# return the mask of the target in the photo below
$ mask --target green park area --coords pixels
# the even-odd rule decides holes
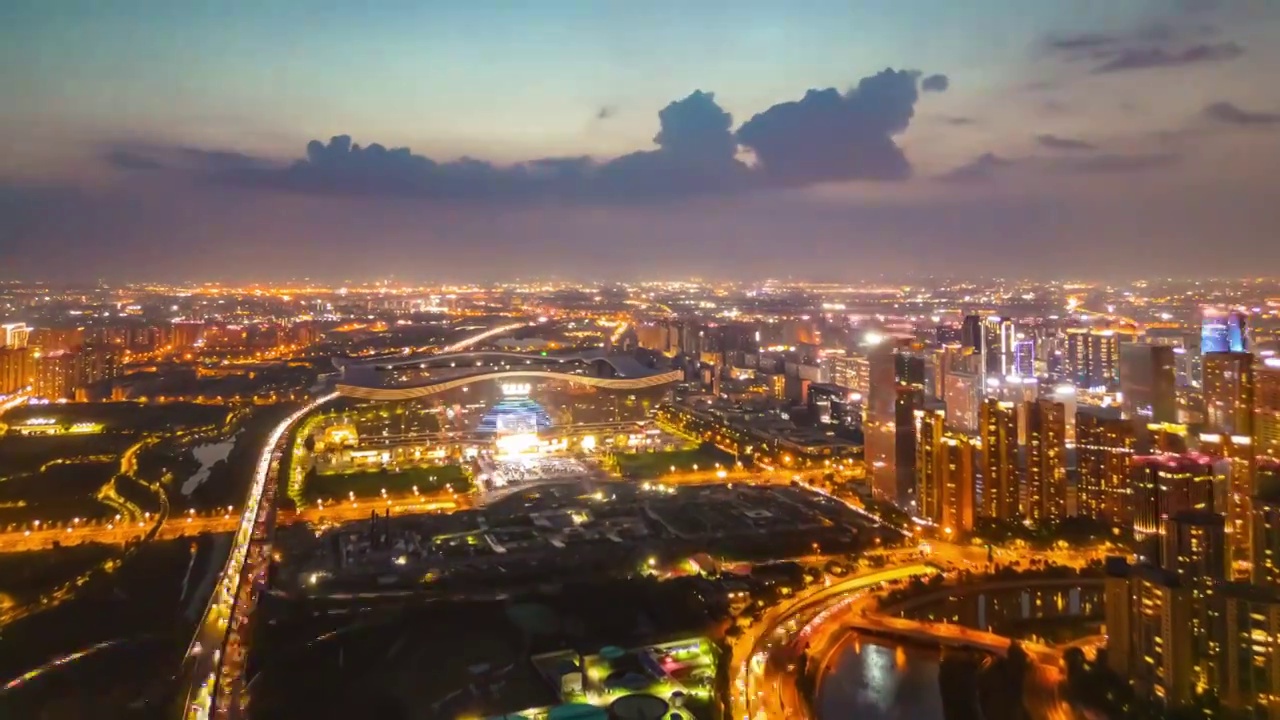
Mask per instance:
[[[639,479],[653,479],[672,473],[672,467],[677,472],[708,471],[716,469],[717,462],[723,468],[732,468],[735,463],[734,455],[709,444],[703,444],[699,448],[660,452],[616,453],[612,457],[618,471],[624,478]]]
[[[380,497],[384,489],[389,497],[402,497],[413,493],[415,487],[423,494],[452,489],[456,492],[466,492],[472,489],[472,482],[469,474],[461,465],[451,465],[412,467],[393,470],[384,469],[320,474],[313,471],[307,474],[303,486],[303,494],[306,502],[342,500],[352,496],[359,499]]]

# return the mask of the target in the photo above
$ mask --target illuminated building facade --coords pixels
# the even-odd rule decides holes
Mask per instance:
[[[1280,593],[1280,495],[1275,495],[1273,488],[1268,494],[1255,497],[1252,502],[1252,520],[1251,524],[1253,533],[1251,579],[1253,584],[1269,588]],[[1262,470],[1260,476],[1275,476],[1277,480],[1271,480],[1267,483],[1275,489],[1275,483],[1280,480],[1280,467],[1273,470]]]
[[[1076,412],[1076,448],[1079,477],[1077,489],[1077,511],[1079,515],[1118,526],[1128,525],[1132,522],[1129,481],[1130,465],[1135,450],[1135,436],[1133,423],[1118,416],[1103,415],[1101,409],[1085,408]]]
[[[1215,466],[1215,505],[1218,510],[1225,513],[1231,548],[1231,560],[1234,567],[1238,568],[1237,577],[1247,577],[1251,555],[1250,545],[1253,535],[1249,526],[1252,519],[1250,505],[1255,492],[1255,474],[1256,460],[1250,435],[1228,435],[1216,433],[1203,433],[1199,436],[1200,452],[1213,458]]]
[[[1172,347],[1139,343],[1126,343],[1120,347],[1119,383],[1125,417],[1142,419],[1146,422],[1176,422],[1177,416],[1175,358]]]
[[[30,333],[30,329],[23,323],[11,323],[7,324],[0,324],[0,349],[25,349],[28,344]]]
[[[1230,583],[1223,587],[1225,637],[1223,663],[1223,681],[1218,689],[1223,705],[1232,710],[1242,712],[1244,717],[1273,719],[1280,718],[1280,596],[1273,588],[1239,583]]]
[[[1203,354],[1225,352],[1247,352],[1247,316],[1240,310],[1223,311],[1211,308],[1204,308],[1201,328],[1201,350]]]
[[[976,433],[979,429],[982,400],[982,378],[977,374],[958,371],[945,373],[943,384],[943,396],[946,406],[948,425],[959,433]]]
[[[1120,348],[1123,343],[1132,342],[1135,333],[1130,329],[1095,329],[1071,328],[1066,331],[1066,351],[1063,370],[1068,380],[1080,388],[1116,389],[1120,379]]]
[[[990,398],[983,401],[981,409],[981,448],[982,496],[981,516],[999,520],[1014,520],[1020,518],[1019,503],[1018,451],[1016,405]]]
[[[1132,463],[1130,479],[1133,501],[1133,531],[1138,537],[1158,535],[1165,531],[1165,522],[1178,513],[1191,510],[1214,511],[1214,472],[1208,458],[1200,455],[1137,456]]]
[[[1256,456],[1280,459],[1280,358],[1267,358],[1256,370],[1255,380],[1254,435]]]
[[[1220,585],[1229,578],[1224,517],[1220,514],[1202,510],[1178,512],[1166,521],[1162,554],[1165,569],[1174,573],[1190,595],[1190,613],[1193,666],[1193,680],[1197,694],[1204,694],[1220,685],[1224,630],[1221,600],[1218,596]]]
[[[16,392],[33,384],[35,372],[35,361],[33,352],[28,348],[0,348],[0,396]]]
[[[1065,406],[1046,398],[1025,403],[1028,453],[1027,476],[1027,505],[1024,516],[1034,525],[1052,524],[1066,517],[1066,434]]]
[[[1188,632],[1192,617],[1191,592],[1180,582],[1176,573],[1148,564],[1128,567],[1123,605],[1114,609],[1107,607],[1108,633],[1112,624],[1128,628],[1127,652],[1119,653],[1112,667],[1122,667],[1124,674],[1132,679],[1138,692],[1153,696],[1166,705],[1176,707],[1190,703],[1193,697],[1193,660],[1194,642]],[[1113,651],[1110,642],[1108,648],[1109,656]],[[1124,614],[1122,619],[1112,617]]]
[[[917,509],[920,516],[943,528],[945,532],[966,532],[973,529],[976,495],[975,476],[975,446],[967,436],[947,432],[945,428],[946,416],[943,410],[922,410],[916,412],[917,437],[916,484]]]
[[[1205,403],[1206,426],[1209,431],[1227,435],[1252,436],[1254,398],[1253,355],[1241,352],[1215,352],[1204,354],[1203,377],[1203,387]]]

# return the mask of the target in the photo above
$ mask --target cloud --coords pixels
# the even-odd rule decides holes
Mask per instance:
[[[949,87],[949,80],[948,76],[941,74],[935,74],[922,78],[920,86],[922,91],[931,92],[941,92],[946,91]]]
[[[1267,126],[1280,125],[1280,113],[1246,111],[1229,102],[1221,101],[1206,106],[1203,112],[1204,116],[1216,122],[1232,125],[1243,126]]]
[[[1117,174],[1144,171],[1169,166],[1177,163],[1180,159],[1179,155],[1172,153],[1140,153],[1136,154],[1103,154],[1086,157],[1055,160],[1050,166],[1053,171],[1068,174]]]
[[[1015,164],[1015,161],[997,156],[993,153],[987,152],[960,166],[937,177],[936,179],[945,182],[953,183],[984,182],[992,180],[997,171]]]
[[[737,141],[754,152],[759,164],[758,171],[769,184],[781,186],[801,186],[827,181],[863,179],[868,180],[903,180],[911,175],[911,165],[893,138],[908,128],[918,96],[916,72],[887,69],[860,81],[856,87],[843,94],[833,88],[809,90],[801,100],[777,104],[747,121],[737,132]]]
[[[596,120],[605,120],[614,117],[617,113],[617,107],[606,105],[599,108],[595,116]]]
[[[1094,68],[1094,74],[1101,74],[1168,67],[1178,67],[1196,64],[1227,61],[1235,59],[1243,55],[1245,51],[1241,45],[1233,42],[1210,44],[1199,44],[1180,50],[1171,50],[1155,46],[1126,48],[1113,53],[1102,54],[1100,59],[1109,58],[1102,64]]]
[[[1050,50],[1067,51],[1092,50],[1114,46],[1121,41],[1117,36],[1092,33],[1085,33],[1070,36],[1051,38],[1046,41],[1046,45]]]
[[[164,164],[148,156],[123,149],[108,150],[104,158],[107,164],[117,169],[131,171],[139,170],[148,171],[165,169]]]
[[[1095,145],[1082,140],[1071,138],[1065,138],[1050,134],[1041,134],[1036,137],[1037,143],[1042,146],[1047,148],[1056,150],[1079,151],[1091,151],[1097,149]]]
[[[714,94],[698,90],[665,106],[658,114],[659,129],[653,140],[656,147],[601,161],[586,157],[548,158],[501,166],[470,158],[441,162],[403,148],[389,148],[377,143],[361,146],[347,134],[308,143],[305,157],[284,168],[273,166],[262,159],[231,153],[154,152],[143,156],[168,164],[162,155],[175,155],[189,165],[198,164],[208,177],[238,185],[272,188],[299,193],[488,200],[556,199],[571,202],[619,203],[741,193],[758,189],[801,187],[828,181],[861,180],[902,180],[910,176],[912,167],[894,138],[909,127],[919,95],[920,72],[885,69],[842,93],[833,88],[810,90],[798,101],[779,103],[754,116],[735,131],[733,117],[719,105]],[[738,159],[744,147],[756,156],[751,168]],[[612,108],[601,108],[597,117],[610,115]]]

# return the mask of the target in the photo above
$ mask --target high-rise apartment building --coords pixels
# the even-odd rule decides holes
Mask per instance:
[[[945,374],[943,393],[943,399],[946,404],[948,426],[958,432],[973,434],[979,431],[983,389],[981,376],[974,373],[952,371]]]
[[[1205,424],[1208,431],[1227,435],[1252,436],[1254,396],[1253,357],[1249,352],[1213,352],[1204,354],[1203,369],[1203,388],[1205,403]]]
[[[8,324],[0,324],[0,349],[23,349],[27,347],[31,330],[23,323],[10,323]]]
[[[1069,381],[1081,388],[1097,388],[1114,389],[1118,387],[1120,376],[1120,346],[1134,340],[1135,332],[1131,328],[1105,329],[1070,328],[1066,332],[1066,349],[1062,371]]]
[[[1175,358],[1172,347],[1139,343],[1126,343],[1120,346],[1119,384],[1122,400],[1122,407],[1127,418],[1141,418],[1147,422],[1176,422],[1177,416]]]
[[[0,348],[0,395],[5,395],[16,392],[34,384],[35,362],[32,350],[26,347],[16,348],[5,348]]]
[[[1032,524],[1041,525],[1056,523],[1066,517],[1066,434],[1065,405],[1046,398],[1025,403],[1028,454],[1027,473],[1027,504],[1025,516]]]
[[[975,446],[967,436],[949,432],[945,429],[946,417],[945,411],[935,409],[916,411],[917,432],[916,489],[917,512],[949,533],[970,531],[973,527],[976,501],[975,472]]]
[[[1237,576],[1245,578],[1252,554],[1250,547],[1253,535],[1250,525],[1252,519],[1251,502],[1256,492],[1255,483],[1256,460],[1251,437],[1246,435],[1229,435],[1217,433],[1201,433],[1199,437],[1199,452],[1211,458],[1215,472],[1215,510],[1225,514],[1230,548],[1230,558],[1233,566],[1239,569]]]
[[[1138,456],[1132,463],[1130,482],[1132,493],[1133,531],[1140,538],[1165,534],[1167,521],[1179,512],[1190,511],[1217,511],[1214,502],[1215,474],[1209,458],[1199,455],[1183,455]]]
[[[1223,643],[1222,606],[1215,589],[1229,577],[1224,517],[1220,514],[1208,511],[1180,511],[1167,520],[1163,540],[1166,546],[1162,549],[1163,567],[1174,573],[1190,595],[1190,628],[1193,662],[1193,684],[1199,689],[1218,687],[1221,678]]]
[[[1017,417],[1015,404],[990,398],[983,401],[981,408],[981,464],[982,484],[980,516],[1003,521],[1020,520],[1019,503],[1020,495],[1018,465]]]
[[[1107,414],[1107,409],[1089,407],[1078,410],[1076,414],[1076,448],[1078,473],[1077,498],[1077,513],[1081,516],[1118,526],[1131,525],[1130,509],[1131,497],[1129,483],[1130,464],[1134,454],[1136,441],[1133,422],[1122,418],[1117,414]]]
[[[1254,442],[1255,456],[1280,459],[1280,358],[1267,358],[1255,369]]]
[[[1110,562],[1107,567],[1105,611],[1108,634],[1108,662],[1121,677],[1130,678],[1139,694],[1156,698],[1169,707],[1179,707],[1193,700],[1193,653],[1195,644],[1189,632],[1192,622],[1191,590],[1182,584],[1176,573],[1161,567],[1145,564],[1132,566],[1122,562]]]

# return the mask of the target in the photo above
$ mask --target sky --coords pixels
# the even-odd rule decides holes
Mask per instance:
[[[408,0],[355,3],[326,0],[10,0],[0,4],[0,131],[7,140],[0,168],[0,278],[55,281],[370,279],[436,280],[717,278],[854,280],[881,276],[958,275],[1115,279],[1263,273],[1280,261],[1280,42],[1280,5],[1264,0],[870,0],[835,2]]]

